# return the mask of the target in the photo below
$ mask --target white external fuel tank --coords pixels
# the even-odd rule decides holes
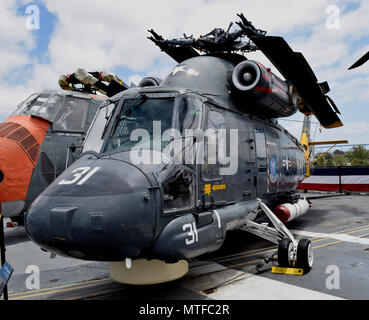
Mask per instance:
[[[276,207],[274,210],[275,215],[284,223],[286,223],[306,213],[310,207],[310,203],[305,199],[301,199],[299,200],[294,204],[288,203],[282,204]]]

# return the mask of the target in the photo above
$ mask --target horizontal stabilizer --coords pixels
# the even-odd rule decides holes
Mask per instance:
[[[323,141],[309,142],[310,145],[332,145],[343,144],[347,144],[350,142],[347,140],[337,140],[335,141]]]

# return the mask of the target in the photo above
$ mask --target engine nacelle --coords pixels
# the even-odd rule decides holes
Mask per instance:
[[[229,80],[234,97],[239,100],[244,101],[245,111],[252,113],[274,118],[277,117],[289,117],[297,111],[297,94],[294,85],[289,85],[284,81],[279,78],[261,64],[254,61],[248,60],[240,63],[235,67]]]
[[[156,86],[159,86],[162,81],[161,79],[154,77],[147,77],[143,79],[142,79],[139,84],[138,87]]]

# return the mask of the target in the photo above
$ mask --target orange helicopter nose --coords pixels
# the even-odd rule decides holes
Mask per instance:
[[[6,202],[22,200],[26,200],[26,197],[33,170],[36,165],[40,147],[46,135],[47,130],[50,126],[50,122],[42,119],[29,116],[18,115],[9,117],[6,121],[0,124],[0,202]]]

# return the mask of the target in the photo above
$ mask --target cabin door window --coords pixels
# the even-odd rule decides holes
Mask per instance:
[[[223,178],[220,172],[221,166],[219,162],[219,146],[218,140],[220,136],[218,130],[226,128],[225,118],[222,112],[214,110],[209,108],[207,121],[207,125],[205,129],[204,144],[204,149],[202,171],[202,180],[206,182],[207,181],[221,180]]]
[[[268,170],[267,161],[267,153],[266,146],[265,135],[263,130],[255,129],[254,132],[255,137],[256,157],[256,184],[257,194],[260,196],[267,193],[267,174]]]

